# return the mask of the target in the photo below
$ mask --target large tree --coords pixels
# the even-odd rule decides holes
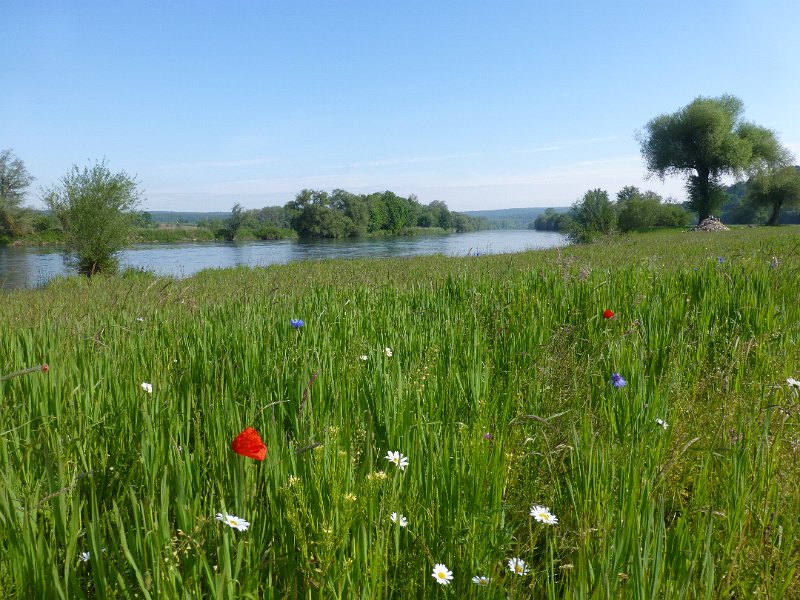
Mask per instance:
[[[746,197],[749,202],[756,206],[765,206],[770,208],[770,215],[767,221],[767,225],[777,225],[781,208],[786,207],[800,207],[800,167],[794,166],[788,166],[766,173],[757,175],[749,181]]]
[[[741,176],[746,173],[752,174],[766,168],[787,164],[788,155],[772,131],[743,120],[743,102],[733,95],[723,95],[717,98],[698,97],[688,105],[674,113],[660,115],[646,124],[646,133],[641,140],[641,150],[649,171],[661,177],[676,174],[686,176],[690,210],[697,212],[701,221],[715,212],[726,198],[720,181],[725,175]]]
[[[140,197],[135,179],[123,172],[112,173],[104,160],[81,170],[76,166],[55,186],[45,193],[44,201],[59,220],[64,231],[65,247],[70,256],[68,261],[75,266],[79,273],[90,276],[102,271],[114,271],[117,266],[116,254],[128,244],[136,209]]]
[[[22,160],[15,156],[11,150],[0,151],[0,238],[7,236],[13,237],[24,233],[22,203],[27,189],[34,179],[28,172]]]

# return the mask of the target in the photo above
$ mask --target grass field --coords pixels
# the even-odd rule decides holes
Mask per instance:
[[[0,495],[0,598],[753,598],[800,598],[800,394],[786,379],[800,379],[800,228],[742,229],[721,233],[651,233],[583,247],[511,255],[316,262],[207,272],[179,281],[134,272],[122,278],[62,279],[39,290],[4,293],[0,310]],[[233,453],[231,442],[246,426],[256,428],[268,449],[264,462]],[[386,458],[392,451],[408,457],[405,469]],[[248,521],[250,527],[232,528],[225,514]]]

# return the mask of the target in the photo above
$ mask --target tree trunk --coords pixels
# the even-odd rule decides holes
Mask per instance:
[[[770,226],[774,226],[778,224],[778,220],[781,207],[781,203],[774,203],[772,206],[772,210],[769,218],[766,224]]]

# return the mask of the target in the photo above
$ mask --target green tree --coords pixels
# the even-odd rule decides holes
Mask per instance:
[[[690,211],[696,211],[701,221],[716,212],[726,197],[720,182],[724,175],[740,177],[745,173],[753,173],[770,166],[784,165],[788,157],[772,131],[743,120],[743,102],[730,94],[716,98],[699,97],[676,113],[660,115],[646,124],[646,133],[641,140],[641,150],[649,172],[663,178],[667,175],[677,174],[686,177]]]
[[[15,156],[11,150],[6,149],[0,152],[0,238],[21,236],[26,232],[28,224],[22,206],[26,191],[34,179],[28,172],[22,160]]]
[[[748,189],[746,198],[749,203],[756,206],[766,206],[771,210],[766,225],[777,225],[781,209],[785,207],[800,207],[800,167],[791,166],[778,169],[772,172],[757,175],[748,182]]]
[[[238,202],[232,207],[231,214],[226,221],[227,236],[228,241],[232,241],[236,239],[237,234],[244,224],[246,216],[244,209]]]
[[[118,266],[117,255],[128,243],[140,197],[136,181],[124,172],[112,173],[105,160],[81,170],[76,166],[53,187],[45,193],[44,201],[57,217],[64,232],[65,250],[69,254],[68,262],[82,274],[88,276],[101,272],[114,272]]]
[[[568,214],[569,219],[562,222],[567,234],[571,240],[577,243],[588,243],[600,236],[611,234],[617,225],[617,216],[614,206],[610,200],[607,192],[598,188],[586,192],[581,200],[574,202]]]

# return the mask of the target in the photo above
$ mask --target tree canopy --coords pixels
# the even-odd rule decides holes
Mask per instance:
[[[788,152],[780,145],[773,131],[743,120],[743,102],[733,95],[723,95],[716,98],[699,97],[675,113],[660,115],[646,124],[646,133],[641,140],[641,150],[649,172],[663,178],[667,175],[681,175],[686,178],[690,209],[698,213],[700,220],[709,216],[720,207],[725,198],[721,180],[726,175],[740,177],[746,173],[755,173],[768,167],[785,166],[789,158]]]
[[[22,160],[15,156],[11,150],[0,151],[0,238],[17,236],[22,234],[26,228],[22,216],[21,206],[27,189],[34,179],[27,170]]]
[[[117,266],[116,254],[127,245],[139,199],[136,181],[124,172],[112,173],[104,160],[81,170],[76,166],[55,186],[46,193],[44,200],[59,220],[64,232],[65,248],[70,255],[69,262],[75,266],[79,273],[89,276],[102,271],[114,271]]]
[[[767,206],[770,210],[770,215],[767,221],[767,225],[777,225],[781,209],[785,207],[800,207],[800,168],[793,166],[778,169],[772,172],[757,175],[748,182],[746,198],[748,202],[756,206]]]

